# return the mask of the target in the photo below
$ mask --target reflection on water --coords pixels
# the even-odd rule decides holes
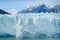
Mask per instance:
[[[14,37],[10,38],[0,38],[0,40],[60,40],[60,38],[17,38]]]

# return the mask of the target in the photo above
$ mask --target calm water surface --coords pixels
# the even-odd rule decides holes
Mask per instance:
[[[8,38],[0,38],[0,40],[60,40],[60,38],[19,38],[12,37]]]

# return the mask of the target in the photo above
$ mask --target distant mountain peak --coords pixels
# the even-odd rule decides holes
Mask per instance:
[[[0,10],[0,14],[11,14],[1,9]]]
[[[46,12],[48,8],[47,8],[45,4],[41,4],[43,5],[37,5],[39,6],[34,5],[36,6],[31,5],[26,9],[21,11],[21,13],[35,13]]]
[[[45,7],[47,6],[44,4],[38,6]]]
[[[60,4],[58,5],[57,5],[50,9],[50,12],[59,13],[60,11]]]
[[[31,5],[27,8],[18,12],[19,13],[39,13],[43,12],[46,13],[46,12],[50,13],[51,12],[56,13],[60,12],[60,5],[57,5],[51,8],[48,7],[44,4],[40,4],[42,5],[36,5],[38,6],[34,5],[36,6]]]

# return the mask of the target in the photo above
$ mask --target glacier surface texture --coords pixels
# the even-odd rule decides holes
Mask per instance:
[[[25,13],[22,13],[18,14],[10,15],[4,14],[6,15],[0,15],[0,36],[5,36],[9,35],[10,36],[23,37],[21,38],[25,37],[23,38],[30,37],[41,37],[39,38],[46,37],[60,37],[60,13],[27,13],[23,14]]]

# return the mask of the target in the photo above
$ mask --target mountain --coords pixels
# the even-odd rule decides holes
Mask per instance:
[[[28,8],[24,10],[19,11],[18,13],[42,13],[40,12],[46,13],[46,12],[50,13],[51,12],[56,13],[60,12],[60,4],[55,6],[51,8],[49,8],[44,4],[37,6],[31,6]]]
[[[5,10],[0,9],[0,14],[10,14],[10,13],[3,11]]]
[[[53,12],[56,13],[60,12],[60,4],[58,5],[57,5],[53,7],[49,10],[49,12]]]
[[[31,7],[26,9],[19,12],[17,13],[39,13],[44,12],[45,13],[46,11],[47,13],[49,8],[45,6],[47,5],[43,4],[36,7],[35,5],[35,7]]]
[[[43,4],[41,5],[40,5],[36,7],[37,6],[29,8],[28,8],[17,13],[38,13],[45,12],[43,13],[48,12],[49,8],[44,4]]]
[[[48,12],[48,7],[47,9],[46,5],[42,4],[43,5],[39,6],[35,9],[37,13],[38,13],[45,12],[43,13]]]

